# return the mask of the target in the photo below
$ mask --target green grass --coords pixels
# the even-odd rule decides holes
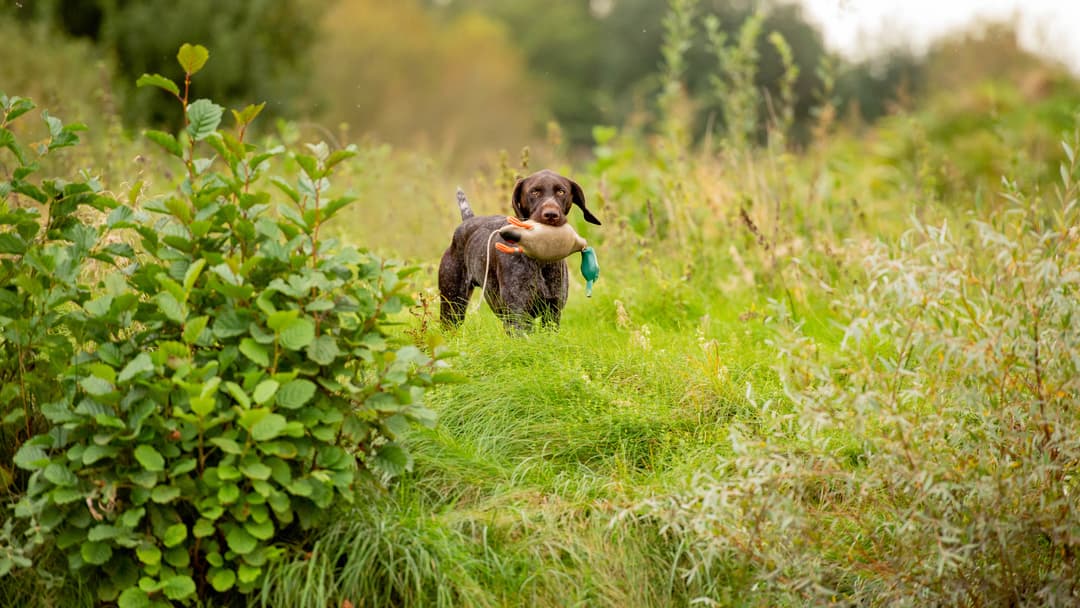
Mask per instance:
[[[698,467],[729,451],[728,430],[733,423],[754,426],[761,401],[783,401],[764,337],[770,332],[761,318],[738,319],[756,296],[751,291],[728,298],[708,286],[684,286],[656,270],[644,280],[612,260],[610,269],[587,300],[576,283],[559,332],[539,331],[522,338],[509,338],[486,306],[469,314],[462,329],[444,336],[455,371],[468,380],[432,391],[427,401],[440,415],[437,429],[414,431],[407,441],[415,458],[415,472],[394,485],[387,494],[344,512],[341,523],[320,532],[309,559],[278,568],[265,595],[270,605],[325,606],[349,599],[357,606],[428,605],[511,606],[663,606],[685,604],[692,598],[677,572],[679,545],[662,536],[655,522],[637,522],[625,512],[641,500],[682,483]]]

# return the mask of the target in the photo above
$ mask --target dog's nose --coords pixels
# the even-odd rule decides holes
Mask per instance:
[[[545,210],[542,215],[543,219],[548,220],[557,220],[559,216],[558,212],[553,210]]]

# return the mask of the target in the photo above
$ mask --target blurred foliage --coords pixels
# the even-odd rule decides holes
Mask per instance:
[[[531,147],[529,163],[500,162],[491,150],[486,167],[474,172],[428,159],[420,152],[388,146],[362,146],[363,163],[343,170],[343,178],[357,190],[360,199],[335,226],[371,247],[392,255],[437,260],[458,220],[452,192],[463,185],[479,214],[506,212],[506,191],[504,175],[546,165],[572,173],[588,194],[590,207],[600,218],[619,224],[619,231],[576,225],[598,247],[623,243],[631,253],[648,243],[665,241],[673,227],[689,239],[684,244],[692,248],[711,247],[717,242],[732,242],[731,226],[744,225],[738,211],[742,205],[765,239],[777,242],[793,232],[834,235],[837,242],[864,231],[877,235],[893,235],[913,214],[925,219],[941,211],[991,210],[1000,204],[1000,176],[1009,175],[1023,185],[1048,190],[1057,179],[1057,166],[1064,156],[1058,142],[1080,106],[1080,83],[1045,64],[1015,82],[1005,78],[986,80],[971,71],[972,79],[942,91],[927,90],[886,104],[889,113],[870,124],[839,109],[834,123],[825,118],[832,110],[827,106],[814,107],[815,137],[802,152],[771,162],[760,162],[761,149],[749,149],[750,168],[726,167],[701,145],[678,151],[689,164],[678,177],[657,149],[666,141],[649,133],[651,126],[630,121],[622,127],[597,126],[590,134],[594,142],[587,159],[577,165],[566,158],[566,148]],[[751,169],[772,185],[737,186]]]
[[[666,112],[676,111],[692,139],[710,147],[713,136],[731,137],[728,113],[745,97],[750,125],[739,125],[743,134],[762,143],[771,123],[784,122],[784,144],[807,145],[814,130],[844,124],[859,130],[887,116],[912,110],[922,99],[944,105],[940,124],[925,124],[924,136],[951,138],[971,127],[978,133],[957,144],[966,154],[960,159],[936,159],[937,189],[953,178],[945,173],[978,171],[995,178],[1005,157],[980,126],[1018,104],[1068,94],[1068,73],[1020,49],[1011,25],[985,25],[937,44],[926,56],[898,46],[877,56],[851,63],[826,52],[818,29],[806,19],[799,4],[777,0],[696,0],[687,4],[691,11],[680,79],[662,83],[664,19],[669,3],[656,0],[565,1],[427,0],[268,0],[218,7],[209,0],[194,0],[178,8],[161,0],[43,0],[0,7],[0,47],[11,60],[0,66],[0,76],[8,90],[30,95],[72,116],[119,130],[117,116],[130,125],[179,121],[179,113],[157,97],[128,85],[145,71],[175,77],[171,51],[183,39],[202,41],[215,49],[216,62],[208,68],[203,85],[208,95],[231,105],[267,101],[267,112],[295,120],[340,145],[372,135],[376,141],[412,148],[457,168],[475,168],[495,150],[516,150],[528,145],[541,162],[548,143],[555,153],[584,152],[595,143],[593,126],[612,125],[646,135],[663,130]],[[1067,102],[1047,117],[1056,127],[1034,135],[1031,128],[1010,131],[1004,146],[1051,145],[1069,110]],[[748,49],[739,35],[750,22],[761,24]],[[751,70],[733,71],[735,53],[755,60]],[[670,85],[678,103],[665,109],[659,92]],[[90,94],[62,95],[67,86]],[[126,92],[113,100],[111,90]]]
[[[986,23],[937,42],[920,65],[919,94],[893,109],[893,114],[879,121],[869,150],[876,166],[886,169],[884,183],[903,184],[922,201],[944,201],[973,195],[975,205],[993,205],[1004,174],[1027,186],[1048,187],[1059,178],[1057,167],[1064,157],[1059,139],[1074,126],[1076,113],[1080,106],[1080,83],[1061,66],[1032,54],[1019,47],[1014,26],[1002,23]]]
[[[72,36],[89,38],[114,60],[118,76],[125,85],[120,89],[127,92],[124,115],[132,123],[179,123],[183,119],[177,110],[159,96],[126,85],[145,73],[161,73],[168,77],[180,77],[175,64],[175,50],[184,41],[195,41],[214,48],[216,60],[206,71],[199,89],[207,96],[234,107],[255,101],[267,101],[267,112],[280,115],[291,114],[299,95],[307,85],[308,49],[317,34],[316,25],[324,0],[258,0],[222,3],[211,0],[187,0],[182,3],[159,0],[42,0],[34,3],[20,3],[0,9],[0,15],[11,14],[22,20],[37,20]]]
[[[977,23],[953,36],[939,40],[931,49],[925,60],[925,83],[928,90],[945,92],[975,82],[988,80],[1011,81],[1022,85],[1026,95],[1038,96],[1046,92],[1053,80],[1066,75],[1064,67],[1028,51],[1020,46],[1015,24],[995,21],[986,21]]]
[[[62,38],[54,35],[42,24],[25,24],[3,18],[3,13],[0,8],[0,75],[0,84],[8,93],[35,99],[56,113],[69,116],[78,116],[90,126],[94,126],[94,119],[100,119],[101,110],[112,104],[111,87],[114,70],[112,64],[102,52],[86,41]],[[69,95],[69,91],[80,91],[81,95]]]
[[[543,100],[534,95],[535,83],[530,81],[522,59],[503,23],[476,12],[464,12],[446,23],[439,23],[414,0],[389,3],[382,0],[353,0],[335,3],[322,19],[319,39],[314,48],[313,78],[320,86],[310,94],[313,114],[327,124],[347,123],[348,127],[393,143],[420,145],[450,159],[464,150],[489,150],[494,146],[520,145],[533,131],[532,118],[542,111]]]
[[[113,112],[122,115],[128,124],[175,123],[182,117],[159,97],[126,85],[145,72],[176,77],[172,51],[182,40],[194,40],[214,48],[217,61],[207,69],[203,85],[207,95],[232,106],[265,100],[269,114],[318,121],[324,135],[343,126],[342,136],[369,134],[396,145],[417,145],[466,167],[479,151],[536,144],[547,124],[558,123],[560,142],[581,149],[593,143],[592,128],[596,124],[650,126],[657,124],[664,15],[669,3],[652,0],[572,1],[568,2],[473,0],[267,0],[222,4],[207,0],[192,0],[181,5],[160,0],[44,0],[0,7],[0,25],[13,18],[36,32],[36,48],[47,46],[41,40],[49,30],[93,41],[95,47],[74,47],[58,40],[54,43],[101,57],[103,69],[89,90],[108,89],[114,79],[125,94]],[[714,83],[725,74],[710,43],[715,33],[732,45],[746,21],[756,14],[761,22],[753,81],[758,115],[757,136],[764,138],[767,120],[790,109],[795,142],[807,142],[827,79],[837,80],[832,94],[842,114],[875,121],[924,88],[927,62],[902,49],[855,64],[828,55],[817,27],[807,21],[799,4],[774,0],[698,0],[689,4],[695,16],[687,35],[684,85],[688,126],[697,139],[725,130],[726,95]],[[62,71],[84,79],[86,68]],[[794,76],[783,86],[785,72]]]
[[[524,55],[554,118],[562,124],[571,142],[590,143],[593,124],[622,124],[639,112],[651,112],[651,100],[660,86],[656,73],[661,63],[662,20],[668,9],[667,3],[650,0],[621,0],[609,3],[570,2],[475,0],[459,0],[452,2],[434,2],[434,7],[448,15],[477,9],[505,21]],[[799,5],[768,2],[734,2],[730,0],[708,0],[697,3],[697,17],[715,16],[724,32],[733,37],[747,18],[760,10],[764,15],[763,32],[779,32],[791,47],[800,69],[800,76],[794,87],[798,120],[805,120],[819,84],[815,69],[826,52],[819,31],[805,20]],[[698,25],[693,47],[686,58],[686,88],[699,107],[699,135],[709,123],[721,119],[717,115],[721,100],[710,97],[710,76],[716,72],[715,60],[704,46],[705,34]],[[777,82],[784,70],[782,59],[764,36],[758,43],[761,60],[755,84],[775,97],[778,93]]]
[[[87,41],[63,36],[40,23],[25,23],[4,19],[0,10],[0,85],[10,94],[40,100],[56,115],[75,118],[95,133],[105,133],[108,137],[92,138],[79,147],[64,149],[63,153],[43,157],[38,160],[44,170],[58,172],[93,166],[101,178],[114,178],[117,183],[139,173],[142,163],[138,150],[126,135],[120,118],[123,102],[117,93],[123,90],[117,83],[114,63],[105,52]],[[38,121],[21,121],[8,126],[16,135],[36,143],[47,134]]]
[[[923,60],[906,48],[896,48],[885,53],[848,64],[837,77],[837,93],[841,114],[853,122],[872,121],[910,105],[914,96],[923,90],[924,69]]]

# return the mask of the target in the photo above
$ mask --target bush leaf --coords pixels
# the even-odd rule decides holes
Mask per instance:
[[[161,563],[162,554],[161,550],[156,545],[149,543],[145,543],[136,548],[136,555],[141,562],[148,565],[155,565]]]
[[[209,579],[212,587],[219,592],[223,592],[232,588],[236,580],[236,575],[233,570],[226,568],[215,568],[211,570]]]
[[[183,324],[185,320],[187,312],[184,307],[173,294],[166,292],[159,292],[155,298],[157,304],[160,311],[164,315],[170,320],[178,324]]]
[[[147,592],[138,587],[129,587],[122,592],[118,599],[118,608],[147,608],[152,605],[149,596]]]
[[[314,340],[307,348],[306,352],[309,359],[314,362],[323,366],[332,364],[340,353],[336,340],[331,336],[327,335],[323,335]]]
[[[178,545],[186,539],[188,533],[185,524],[181,523],[177,523],[168,527],[165,532],[162,542],[167,547],[173,547]]]
[[[160,452],[152,446],[147,444],[143,444],[134,449],[134,456],[138,462],[142,465],[145,470],[155,472],[164,471],[164,459]]]
[[[232,527],[226,536],[226,541],[230,549],[238,554],[243,555],[247,554],[254,550],[258,543],[256,539],[241,526],[237,525]]]
[[[275,438],[285,429],[287,422],[283,416],[274,413],[270,413],[251,426],[250,433],[252,438],[256,441],[266,441]]]
[[[222,118],[223,107],[218,105],[207,99],[199,99],[190,104],[187,111],[189,123],[187,129],[188,134],[196,141],[200,141],[215,133]]]
[[[165,596],[172,600],[182,600],[194,594],[196,590],[195,584],[192,578],[187,575],[175,575],[163,581],[162,590]]]
[[[272,398],[278,390],[280,384],[277,380],[268,379],[259,383],[256,387],[252,396],[255,402],[261,405],[266,403]]]
[[[238,347],[240,352],[253,362],[261,366],[266,367],[270,366],[270,358],[266,347],[260,344],[251,338],[244,338]]]
[[[45,467],[43,474],[46,480],[58,486],[74,486],[78,484],[78,477],[66,467],[60,464],[52,463]]]
[[[107,562],[112,556],[112,549],[110,545],[104,542],[88,542],[83,544],[80,549],[81,556],[86,563],[96,565],[101,565]]]
[[[305,379],[296,379],[283,384],[277,393],[277,405],[290,409],[296,409],[306,404],[314,396],[316,389],[316,385],[310,381]]]
[[[151,372],[155,369],[150,356],[145,352],[139,354],[133,359],[122,369],[117,378],[117,383],[125,383],[137,376],[146,372]]]
[[[180,94],[178,86],[171,80],[159,74],[144,74],[137,79],[136,83],[137,87],[152,86],[160,88],[169,92],[178,97]]]
[[[203,315],[188,320],[185,324],[182,336],[185,343],[190,344],[194,344],[205,329],[209,320],[209,316]]]
[[[145,130],[144,135],[153,142],[157,144],[174,156],[179,157],[183,156],[182,150],[180,144],[172,134],[157,130]]]
[[[39,446],[29,443],[24,443],[15,454],[13,459],[13,463],[20,468],[26,470],[36,470],[48,463],[49,458],[47,453]]]
[[[300,350],[308,346],[315,338],[315,330],[314,323],[308,318],[302,317],[287,321],[281,328],[280,333],[280,339],[281,345],[290,350]]]
[[[394,443],[388,443],[381,447],[375,455],[373,460],[375,465],[381,470],[392,477],[395,477],[412,469],[412,463],[411,456],[400,446]]]
[[[207,48],[201,45],[192,45],[189,43],[184,43],[180,48],[177,55],[178,62],[188,75],[194,74],[202,69],[209,57],[209,52]]]
[[[87,394],[95,396],[101,396],[106,395],[113,391],[113,386],[108,380],[95,376],[88,376],[80,380],[79,384]]]

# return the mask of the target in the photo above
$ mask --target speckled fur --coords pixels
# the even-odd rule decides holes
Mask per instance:
[[[442,256],[439,269],[440,317],[445,327],[456,327],[462,323],[473,288],[484,287],[484,296],[489,306],[502,321],[508,333],[528,331],[537,317],[547,327],[558,327],[568,292],[568,269],[565,261],[541,262],[523,255],[501,254],[495,250],[494,243],[503,242],[500,236],[491,235],[507,224],[505,215],[475,216],[464,195],[460,190],[457,198],[463,221],[455,231],[450,245]],[[522,220],[530,220],[558,227],[566,223],[566,216],[574,204],[580,208],[586,221],[600,226],[600,222],[585,206],[585,198],[581,188],[576,182],[548,170],[544,170],[517,181],[511,200],[515,216]]]

